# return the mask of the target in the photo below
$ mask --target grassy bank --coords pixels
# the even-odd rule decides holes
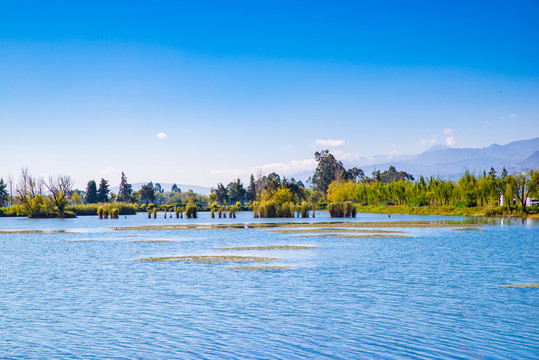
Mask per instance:
[[[539,209],[533,208],[528,208],[528,213],[524,213],[519,210],[512,209],[512,211],[507,207],[486,206],[482,207],[478,206],[474,207],[439,206],[421,206],[413,207],[405,205],[386,205],[372,206],[368,205],[364,206],[360,204],[357,208],[357,212],[368,213],[397,214],[430,215],[463,216],[507,217],[522,217],[539,218]]]

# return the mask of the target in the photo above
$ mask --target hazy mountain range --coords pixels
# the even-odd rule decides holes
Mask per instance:
[[[488,171],[492,167],[500,173],[504,165],[509,173],[527,168],[539,168],[539,137],[534,139],[517,141],[504,145],[494,144],[484,148],[454,148],[442,146],[435,146],[418,155],[397,157],[385,162],[365,167],[364,171],[370,174],[375,168],[385,170],[391,165],[411,173],[415,176],[424,175],[422,176],[438,175],[444,177],[459,177],[467,170],[478,173],[484,170]]]
[[[484,148],[456,148],[440,145],[434,146],[419,154],[394,156],[386,155],[379,155],[370,160],[366,159],[355,162],[343,161],[345,168],[357,167],[363,169],[365,175],[370,176],[374,170],[387,170],[389,166],[394,165],[398,171],[403,170],[417,178],[421,175],[428,177],[432,175],[452,179],[460,177],[466,170],[478,174],[484,170],[489,171],[492,166],[499,174],[504,166],[509,173],[515,172],[530,168],[539,169],[539,137],[531,139],[512,142],[505,145],[494,144]],[[306,181],[313,172],[306,171],[292,176],[297,180]]]

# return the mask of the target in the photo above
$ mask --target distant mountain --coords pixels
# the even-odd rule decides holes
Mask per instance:
[[[379,155],[369,159],[360,158],[357,162],[344,161],[345,168],[357,167],[362,168],[367,176],[371,176],[372,172],[376,170],[387,170],[392,164],[396,169],[405,171],[417,178],[422,175],[428,177],[432,175],[453,179],[459,178],[466,170],[478,174],[484,170],[489,171],[492,166],[499,173],[505,165],[508,173],[529,169],[539,169],[539,137],[531,139],[512,142],[505,145],[494,144],[484,148],[454,148],[442,145],[436,145],[419,154],[394,156],[386,155]],[[314,172],[311,171],[306,171],[289,176],[305,182]]]
[[[529,168],[539,169],[539,138],[517,141],[504,145],[494,144],[484,148],[453,148],[439,145],[434,146],[420,154],[412,156],[408,155],[396,157],[383,163],[371,164],[364,166],[360,164],[344,164],[347,168],[359,165],[364,171],[366,175],[370,175],[374,170],[386,170],[391,164],[399,170],[403,170],[417,177],[421,175],[425,176],[460,177],[466,170],[477,173],[487,170],[487,173],[492,166],[499,173],[505,165],[508,172],[518,171]]]
[[[203,195],[209,195],[211,190],[209,187],[205,187],[201,186],[193,185],[177,184],[177,185],[183,193],[191,190],[196,193]],[[134,191],[138,191],[144,185],[148,182],[140,182],[131,184]],[[171,183],[160,183],[161,187],[163,188],[165,192],[171,191],[173,184]],[[119,187],[115,186],[110,188],[112,192],[117,193]],[[154,186],[157,182],[153,182]]]

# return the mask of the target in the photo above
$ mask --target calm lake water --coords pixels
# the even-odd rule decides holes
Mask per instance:
[[[323,211],[314,219],[265,220],[252,218],[252,213],[240,213],[236,219],[210,219],[209,213],[201,213],[197,219],[147,219],[145,214],[105,220],[89,217],[37,220],[17,218],[0,218],[0,230],[44,230],[52,233],[34,234],[0,234],[0,358],[41,358],[218,359],[235,358],[264,359],[328,358],[335,359],[528,359],[539,358],[539,289],[505,288],[498,285],[539,283],[539,222],[495,220],[481,227],[484,231],[458,231],[453,228],[400,228],[410,238],[347,238],[316,236],[308,237],[272,232],[266,229],[138,231],[116,231],[108,227],[188,223],[313,222],[330,220]],[[228,269],[232,264],[207,264],[172,262],[141,262],[134,259],[148,256],[207,255],[214,254],[268,256],[282,259],[270,265],[291,266],[287,271],[241,271]],[[262,245],[310,245],[317,249],[256,251],[226,251],[213,248]],[[449,217],[359,214],[355,221],[445,220]],[[136,242],[141,240],[174,240],[170,242]]]

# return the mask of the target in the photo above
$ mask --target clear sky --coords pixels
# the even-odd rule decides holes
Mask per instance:
[[[328,148],[342,159],[362,164],[376,154],[418,154],[436,143],[459,147],[481,147],[539,136],[539,4],[535,1],[267,1],[166,2],[108,1],[44,1],[4,0],[0,2],[0,132],[3,151],[0,160],[0,177],[17,176],[24,165],[36,176],[67,174],[75,178],[77,187],[84,189],[88,179],[108,179],[113,186],[119,183],[122,170],[131,182],[151,181],[214,186],[217,180],[226,184],[237,175],[248,181],[248,175],[260,168],[288,175],[314,168],[313,152]]]

